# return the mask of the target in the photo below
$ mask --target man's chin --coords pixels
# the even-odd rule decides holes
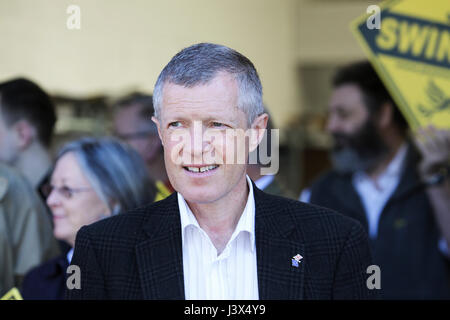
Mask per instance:
[[[333,167],[335,170],[343,174],[351,174],[360,171],[367,171],[371,170],[378,160],[372,157],[368,158],[364,158],[359,155],[357,151],[351,148],[343,148],[338,150],[331,152],[331,159]]]
[[[188,203],[203,204],[207,204],[212,203],[222,198],[218,195],[214,193],[210,192],[204,192],[200,191],[196,192],[193,190],[192,190],[184,192],[180,192],[183,197]]]

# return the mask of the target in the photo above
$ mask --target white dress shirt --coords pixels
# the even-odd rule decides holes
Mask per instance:
[[[408,146],[404,143],[397,152],[395,156],[383,173],[378,178],[376,184],[365,172],[356,172],[352,177],[352,183],[362,202],[365,211],[369,229],[369,236],[375,239],[377,235],[379,219],[384,208],[387,202],[397,187],[400,180]],[[311,193],[310,189],[304,189],[299,198],[300,201],[306,202],[310,202]]]
[[[399,183],[403,169],[403,166],[407,150],[407,145],[403,144],[397,152],[395,156],[391,161],[388,166],[375,181],[364,172],[361,171],[354,174],[352,180],[353,185],[361,200],[366,213],[369,229],[369,236],[372,238],[376,238],[378,229],[378,225],[381,214],[385,206],[397,187]]]
[[[74,248],[71,248],[68,252],[66,256],[68,262],[70,265],[73,256],[74,250]]]
[[[265,175],[255,181],[255,185],[261,190],[263,190],[267,188],[273,181],[275,177],[274,175]]]
[[[206,232],[201,228],[182,195],[178,192],[178,203],[180,211],[182,234],[183,266],[184,274],[185,298],[189,300],[255,300],[259,299],[256,256],[255,233],[255,205],[251,180],[246,176],[249,189],[249,193],[246,205],[237,225],[230,239],[222,253],[218,255],[215,247]]]

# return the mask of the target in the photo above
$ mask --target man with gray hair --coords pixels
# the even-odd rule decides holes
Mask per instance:
[[[81,289],[68,290],[69,299],[262,299],[367,299],[374,293],[366,287],[366,271],[371,262],[367,238],[360,224],[330,210],[267,194],[258,189],[246,174],[248,154],[257,147],[262,138],[268,118],[262,107],[262,87],[256,70],[249,59],[232,49],[217,44],[201,43],[184,49],[174,56],[158,77],[154,92],[155,121],[162,142],[168,176],[176,192],[164,200],[82,228],[77,236],[72,264],[79,266],[81,273]],[[244,154],[244,161],[236,161],[236,151]],[[240,134],[245,132],[245,139],[239,139]]]

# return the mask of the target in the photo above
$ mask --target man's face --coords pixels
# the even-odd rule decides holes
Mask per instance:
[[[338,171],[347,172],[354,172],[360,170],[366,171],[372,169],[386,154],[387,148],[384,142],[380,136],[374,118],[369,112],[364,102],[363,95],[358,86],[353,84],[346,84],[336,88],[333,92],[330,100],[329,109],[329,115],[327,129],[334,139],[334,145],[332,153],[332,159],[334,166]]]
[[[17,141],[17,136],[15,131],[14,126],[10,127],[6,124],[1,109],[0,111],[0,161],[12,165],[17,158],[20,151]]]
[[[164,84],[160,120],[153,118],[157,125],[164,147],[165,163],[169,179],[175,190],[181,193],[187,201],[198,203],[210,203],[220,199],[236,190],[236,186],[245,179],[246,163],[236,163],[233,159],[227,158],[228,151],[235,147],[239,150],[245,149],[245,155],[248,155],[248,149],[242,141],[226,138],[227,132],[237,129],[247,130],[247,115],[237,107],[238,97],[238,87],[234,78],[227,74],[221,73],[207,84],[189,88],[169,83]]]
[[[364,104],[362,94],[360,90],[356,85],[349,84],[337,87],[333,92],[329,104],[329,111],[327,127],[328,132],[335,138],[335,143],[336,147],[341,148],[349,146],[349,142],[348,138],[358,132],[367,121],[369,117],[368,111]]]
[[[157,157],[161,147],[161,143],[154,125],[151,121],[151,115],[149,115],[147,120],[143,119],[140,113],[142,108],[140,105],[131,105],[117,111],[114,117],[114,131],[117,136],[132,146],[144,159],[149,164],[153,162]]]

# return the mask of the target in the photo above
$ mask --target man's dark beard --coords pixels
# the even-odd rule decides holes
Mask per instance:
[[[376,128],[371,119],[368,119],[364,125],[356,132],[350,135],[337,133],[333,134],[335,144],[331,154],[331,160],[335,169],[339,172],[344,173],[353,173],[359,171],[371,172],[388,154],[388,147],[378,133]]]

